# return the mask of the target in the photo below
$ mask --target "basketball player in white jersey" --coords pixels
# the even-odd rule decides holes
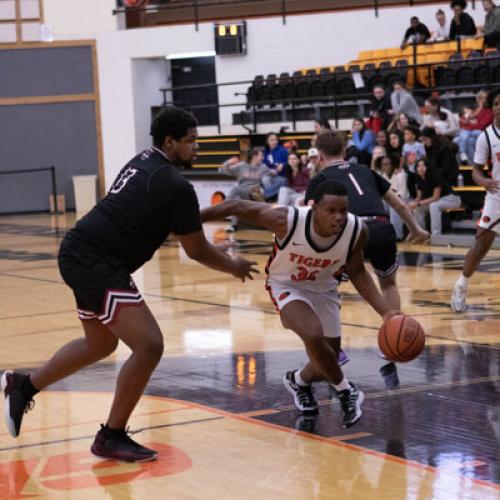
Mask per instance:
[[[345,271],[362,297],[385,319],[393,315],[364,266],[363,249],[369,235],[365,225],[359,218],[348,212],[347,203],[347,191],[341,184],[334,181],[325,181],[314,192],[314,206],[297,208],[280,206],[275,208],[267,204],[240,200],[233,200],[202,210],[202,221],[220,220],[232,215],[275,233],[275,245],[266,267],[266,286],[279,312],[283,326],[296,332],[304,343],[310,361],[303,370],[286,372],[283,379],[286,388],[293,395],[296,407],[304,413],[314,414],[319,411],[311,386],[312,382],[323,380],[329,382],[338,393],[344,427],[349,427],[358,421],[362,415],[361,406],[364,398],[363,393],[347,380],[338,364],[337,356],[327,339],[331,337],[340,337],[340,323],[338,283],[336,277]]]
[[[480,186],[484,186],[487,192],[481,218],[478,225],[474,246],[468,251],[462,273],[455,285],[450,302],[451,308],[454,312],[463,312],[466,308],[466,298],[469,279],[489,250],[495,239],[496,235],[500,234],[500,88],[490,93],[488,100],[488,107],[493,110],[494,121],[477,139],[474,161],[474,167],[472,175],[474,182]],[[483,167],[491,161],[492,167],[492,175],[489,179],[483,175]]]

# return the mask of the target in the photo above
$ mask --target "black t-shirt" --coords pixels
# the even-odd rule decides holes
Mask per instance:
[[[386,215],[386,211],[383,203],[382,198],[390,188],[390,183],[380,175],[366,166],[357,164],[352,165],[342,161],[327,167],[314,177],[309,184],[306,194],[305,201],[306,203],[314,197],[314,192],[318,185],[327,180],[332,180],[341,183],[346,189],[348,193],[348,199],[349,211],[355,215],[360,216],[369,216]]]
[[[171,232],[181,235],[189,234],[198,231],[202,228],[197,197],[193,187],[166,158],[161,151],[153,148],[141,153],[134,158],[121,170],[107,194],[89,213],[84,216],[68,234],[66,243],[71,244],[71,251],[76,253],[81,252],[84,261],[88,250],[87,242],[99,253],[109,256],[132,272],[149,260]],[[78,241],[83,239],[82,245],[78,245]]]
[[[432,197],[434,189],[437,187],[441,188],[440,198],[448,195],[453,192],[451,188],[438,172],[433,171],[429,169],[426,174],[425,180],[419,175],[415,175],[415,183],[417,190],[422,191],[422,199],[426,199]]]

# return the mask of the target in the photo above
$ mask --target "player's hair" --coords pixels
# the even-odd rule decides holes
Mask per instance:
[[[150,129],[150,134],[153,138],[153,144],[157,147],[161,148],[166,137],[170,136],[177,141],[188,134],[188,129],[197,127],[197,119],[192,114],[185,110],[177,107],[166,107],[161,110],[152,121]]]
[[[324,196],[325,195],[347,196],[347,190],[343,185],[338,182],[331,180],[326,180],[317,187],[314,192],[313,197],[315,204],[320,203]]]
[[[329,157],[338,156],[342,155],[346,145],[346,141],[345,136],[342,132],[336,132],[329,130],[324,130],[318,134],[315,143],[315,147],[326,156]]]
[[[490,92],[488,96],[487,105],[488,108],[491,109],[493,108],[494,100],[495,102],[496,97],[500,95],[500,87],[498,87]]]

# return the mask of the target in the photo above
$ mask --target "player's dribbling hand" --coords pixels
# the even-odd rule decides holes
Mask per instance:
[[[236,257],[234,260],[235,266],[235,270],[233,273],[234,276],[244,282],[246,278],[253,280],[253,274],[258,274],[261,272],[255,267],[258,263],[254,261],[249,261],[240,257]]]
[[[484,183],[484,186],[486,190],[490,193],[497,193],[500,189],[500,182],[493,179],[486,179]]]
[[[391,310],[389,311],[383,315],[383,321],[384,323],[390,319],[391,318],[398,315],[403,315],[405,314],[401,311],[397,310]]]
[[[422,229],[418,229],[418,231],[414,231],[410,232],[406,240],[407,241],[411,243],[423,243],[427,242],[430,238],[430,233],[427,231]]]

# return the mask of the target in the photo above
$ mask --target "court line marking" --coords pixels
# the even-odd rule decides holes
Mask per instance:
[[[100,423],[102,419],[92,420],[83,421],[71,422],[71,424],[64,424],[41,427],[37,428],[33,428],[23,429],[22,434],[35,432],[44,431],[75,426],[91,424]],[[142,413],[135,414],[134,417],[141,417],[162,414],[170,413],[180,411],[190,410],[191,408],[188,404],[184,404],[181,408],[177,408],[168,410],[161,410]],[[10,432],[0,433],[0,438],[7,436],[11,436]],[[56,392],[62,392],[66,394],[70,394],[74,391],[53,391]],[[46,392],[52,392],[51,390]]]
[[[232,418],[256,425],[273,429],[292,434],[296,434],[304,438],[351,450],[360,453],[373,456],[411,467],[430,472],[436,475],[439,473],[446,473],[458,478],[463,482],[472,482],[481,486],[500,490],[500,484],[493,483],[488,481],[465,476],[454,470],[449,470],[398,457],[350,443],[345,442],[293,429],[268,422],[248,417],[242,414],[237,414],[226,411],[213,408],[192,402],[193,407],[197,407],[202,410]],[[159,396],[146,395],[148,398],[157,399],[162,399],[171,402],[178,402],[178,400]]]
[[[0,452],[45,446],[54,444],[58,444],[76,441],[95,438],[95,434],[90,435],[62,439],[45,441],[36,443],[26,444],[10,447],[0,448]],[[172,423],[142,428],[139,430],[131,433],[134,434],[145,430],[172,427],[218,420],[222,420],[226,417],[220,414],[220,416],[194,420]]]
[[[373,436],[373,434],[366,432],[358,432],[360,433],[356,433],[345,435],[333,436],[329,437],[330,440],[341,441],[345,441],[363,438]]]

